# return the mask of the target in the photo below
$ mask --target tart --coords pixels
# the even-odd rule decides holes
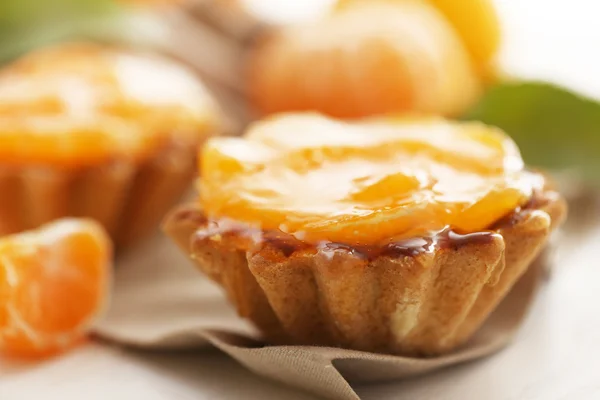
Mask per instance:
[[[208,276],[222,286],[240,314],[254,322],[271,342],[310,345],[325,345],[392,354],[433,355],[447,352],[468,341],[545,246],[550,233],[561,223],[567,210],[564,201],[542,174],[526,170],[516,146],[502,131],[479,123],[448,122],[442,119],[381,119],[347,123],[312,114],[290,114],[255,123],[243,138],[217,138],[209,140],[202,151],[199,201],[175,210],[166,221],[165,230]]]
[[[205,139],[219,129],[218,109],[204,87],[190,71],[161,57],[144,53],[92,44],[77,43],[48,48],[26,55],[0,71],[0,231],[1,235],[32,229],[52,220],[67,216],[91,217],[102,223],[119,247],[133,243],[156,228],[161,218],[188,188],[195,171],[197,148]]]

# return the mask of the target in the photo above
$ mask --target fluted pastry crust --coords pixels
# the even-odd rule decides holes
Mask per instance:
[[[523,274],[544,246],[550,233],[564,218],[566,207],[564,200],[554,192],[539,193],[527,206],[518,209],[484,233],[462,236],[446,232],[436,241],[421,240],[422,245],[372,253],[346,246],[310,245],[282,240],[265,232],[249,232],[216,225],[208,220],[196,206],[188,206],[173,212],[165,224],[165,229],[204,273],[222,286],[242,317],[250,319],[262,330],[268,340],[275,343],[334,346],[375,352],[410,355],[434,355],[447,352],[466,342],[480,326]]]
[[[171,207],[189,187],[196,170],[196,144],[166,146],[152,157],[140,163],[127,159],[117,159],[91,167],[79,168],[62,168],[45,165],[19,166],[0,166],[0,236],[35,228],[56,219],[69,216],[93,218],[102,224],[120,248],[135,242],[153,230]]]

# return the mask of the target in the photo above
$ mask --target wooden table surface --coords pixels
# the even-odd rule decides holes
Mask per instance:
[[[513,345],[492,357],[413,380],[388,384],[357,387],[356,391],[363,399],[466,400],[476,399],[499,400],[537,400],[600,399],[600,316],[597,309],[600,296],[600,271],[598,267],[600,235],[600,226],[583,239],[570,241],[560,256],[560,262],[552,278],[537,300],[530,315]],[[90,343],[60,358],[36,364],[0,361],[0,400],[38,399],[125,399],[140,398],[148,400],[193,399],[308,399],[313,397],[257,377],[216,351],[179,354],[135,352],[97,343]],[[502,63],[522,76],[554,80],[600,98],[600,58],[594,45],[600,44],[599,3],[591,0],[550,1],[546,0],[499,0],[499,7],[506,25],[506,46]]]

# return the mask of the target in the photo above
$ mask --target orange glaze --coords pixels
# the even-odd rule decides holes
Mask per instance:
[[[522,159],[514,143],[502,131],[477,123],[453,123],[440,119],[391,119],[346,123],[313,114],[291,114],[276,117],[255,124],[243,138],[215,138],[209,140],[202,153],[200,202],[208,217],[214,219],[230,219],[266,230],[282,230],[310,243],[324,240],[354,244],[370,244],[420,235],[450,227],[460,233],[476,232],[484,229],[528,200],[534,189],[543,186],[543,177],[524,171]]]
[[[50,163],[63,166],[76,166],[93,164],[116,157],[142,158],[170,140],[196,142],[215,125],[216,110],[205,89],[191,72],[165,59],[131,51],[122,51],[90,44],[69,44],[38,51],[21,58],[0,72],[0,159],[6,164]]]

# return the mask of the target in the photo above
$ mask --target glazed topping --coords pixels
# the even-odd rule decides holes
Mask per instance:
[[[182,67],[157,56],[118,50],[92,45],[79,45],[71,44],[40,51],[24,57],[0,72],[0,157],[4,163],[23,163],[50,162],[69,165],[85,164],[115,156],[142,157],[167,140],[196,141],[212,129],[215,122],[216,110],[205,89],[193,74]]]
[[[373,120],[355,124],[341,122],[310,114],[281,116],[255,124],[244,138],[216,138],[209,140],[203,151],[200,199],[206,214],[213,219],[230,219],[266,230],[279,230],[290,233],[302,240],[313,242],[325,240],[353,244],[368,244],[423,235],[449,227],[462,234],[481,231],[528,200],[535,188],[543,185],[543,177],[523,170],[523,162],[515,145],[502,131],[477,123],[453,123],[438,119]]]

